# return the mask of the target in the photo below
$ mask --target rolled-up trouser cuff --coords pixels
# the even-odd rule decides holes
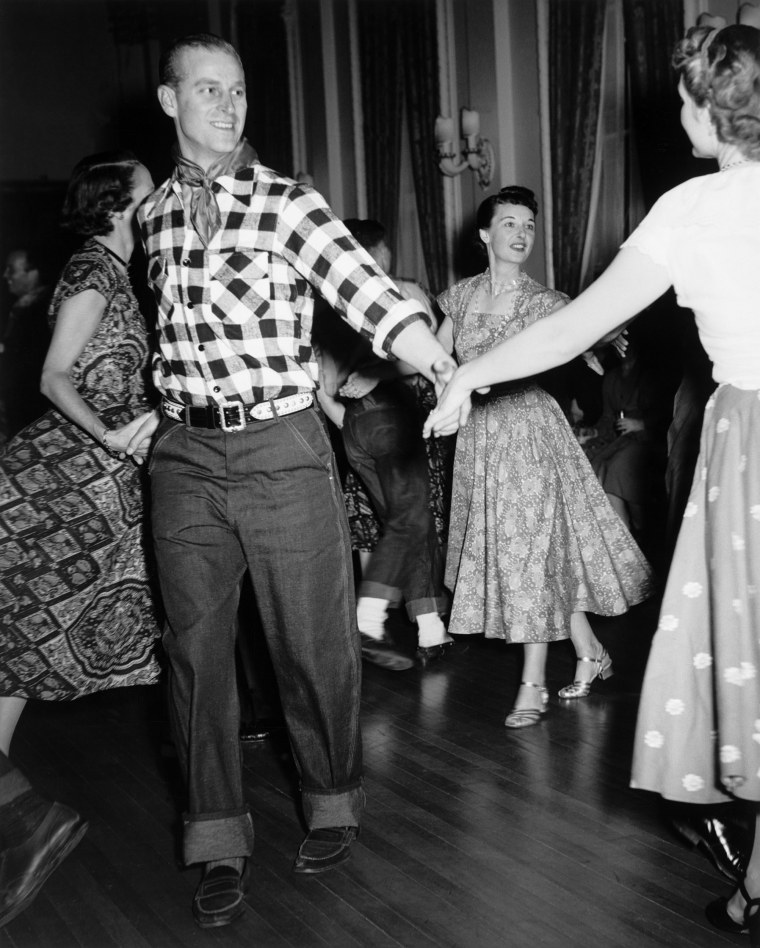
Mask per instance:
[[[415,621],[417,616],[434,613],[440,614],[445,611],[445,603],[443,597],[427,597],[409,601],[406,605],[407,613],[411,621]]]
[[[399,588],[372,581],[361,581],[359,591],[359,598],[365,597],[381,599],[388,601],[391,607],[397,606],[402,600],[402,593]]]
[[[365,793],[361,782],[348,789],[332,790],[319,789],[313,790],[302,787],[302,805],[306,823],[310,830],[329,827],[346,826],[359,826],[361,816],[365,803]]]
[[[185,814],[183,818],[184,831],[183,852],[185,864],[191,864],[235,857],[248,857],[253,852],[254,840],[254,830],[250,812],[246,808],[238,813]]]

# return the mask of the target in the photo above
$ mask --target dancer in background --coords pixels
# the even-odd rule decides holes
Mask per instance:
[[[477,388],[523,377],[564,362],[625,323],[673,285],[680,303],[694,310],[700,338],[711,361],[718,388],[707,403],[695,476],[676,546],[642,692],[635,745],[632,785],[681,802],[714,803],[734,799],[760,803],[760,742],[757,737],[760,702],[760,321],[758,314],[760,288],[760,30],[745,24],[714,30],[702,26],[689,31],[674,53],[682,102],[681,121],[697,156],[718,160],[719,171],[684,182],[661,197],[603,275],[569,306],[459,369],[427,423],[427,431],[449,431],[468,417],[468,395]],[[731,897],[708,905],[707,916],[718,928],[735,933],[750,931],[752,946],[760,946],[760,835],[757,831],[744,880]]]
[[[148,416],[144,379],[149,353],[146,330],[126,270],[134,244],[132,221],[137,207],[153,188],[149,172],[130,152],[113,152],[84,158],[74,170],[64,206],[64,224],[88,239],[65,267],[51,302],[53,336],[42,371],[42,391],[55,406],[13,438],[0,453],[0,587],[7,593],[0,603],[0,809],[2,852],[0,859],[0,922],[8,921],[29,904],[51,872],[80,839],[87,825],[69,808],[43,800],[8,761],[7,756],[17,721],[28,699],[65,700],[112,687],[157,682],[160,672],[155,650],[159,629],[146,567],[141,470],[125,453],[129,441]]]
[[[521,729],[537,723],[549,704],[544,673],[549,642],[571,638],[578,658],[575,681],[559,691],[560,698],[585,698],[594,680],[612,675],[612,660],[591,629],[586,612],[618,616],[651,593],[650,571],[642,554],[608,502],[560,407],[535,380],[497,388],[475,399],[469,421],[458,433],[453,484],[446,583],[455,592],[449,631],[460,634],[479,633],[524,645],[523,677],[517,697],[504,725]],[[534,246],[537,206],[532,190],[514,185],[484,200],[478,209],[477,226],[488,257],[488,270],[451,287],[437,299],[446,317],[438,334],[443,344],[461,362],[469,362],[564,305],[566,297],[535,282],[522,269]]]

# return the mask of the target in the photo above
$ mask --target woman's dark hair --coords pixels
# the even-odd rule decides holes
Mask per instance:
[[[342,221],[352,235],[361,246],[368,250],[373,250],[386,240],[386,229],[382,224],[375,220],[371,219],[362,219],[350,218]]]
[[[74,168],[68,187],[62,211],[62,227],[84,236],[107,235],[114,227],[110,215],[123,211],[131,202],[134,183],[134,169],[140,163],[132,152],[126,150],[99,153],[82,159]]]
[[[702,26],[692,28],[676,46],[672,60],[686,91],[698,107],[708,106],[719,141],[737,146],[745,156],[756,159],[760,158],[760,30],[746,25],[732,25],[720,30]]]
[[[158,67],[159,77],[159,84],[170,86],[175,89],[179,86],[182,77],[179,67],[180,54],[186,49],[195,49],[218,50],[230,55],[237,60],[242,71],[243,67],[237,50],[230,43],[215,34],[207,33],[198,33],[177,39],[161,54]]]
[[[477,210],[476,223],[478,230],[487,229],[490,225],[496,212],[496,208],[500,205],[509,204],[519,205],[527,207],[535,216],[538,212],[538,205],[534,192],[528,188],[521,186],[514,185],[502,188],[497,194],[487,197],[480,205]]]

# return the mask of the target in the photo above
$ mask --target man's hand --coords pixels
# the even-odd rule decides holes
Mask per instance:
[[[356,399],[362,398],[373,390],[378,384],[381,379],[369,375],[365,375],[358,371],[354,371],[349,376],[346,381],[341,387],[339,391],[340,395],[347,398]]]
[[[431,436],[444,436],[453,434],[467,423],[471,409],[471,390],[463,383],[461,370],[454,369],[449,361],[440,360],[433,365],[436,382],[436,390],[438,394],[438,404],[428,417],[423,428],[423,436],[427,438]]]
[[[454,359],[449,357],[439,359],[432,364],[432,368],[436,395],[439,399],[447,384],[451,379],[456,371],[457,365]]]
[[[625,417],[615,420],[615,427],[619,434],[623,435],[628,434],[632,434],[644,431],[645,427],[644,420]]]
[[[146,415],[143,422],[131,438],[126,448],[125,453],[132,458],[138,465],[142,464],[147,456],[149,450],[152,437],[158,426],[160,419],[158,409]]]

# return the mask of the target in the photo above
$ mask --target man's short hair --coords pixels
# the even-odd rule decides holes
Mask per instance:
[[[377,247],[386,240],[386,229],[380,222],[370,219],[359,219],[351,218],[344,220],[344,224],[358,243],[368,251],[372,250]]]
[[[182,77],[179,66],[182,52],[187,49],[197,49],[218,50],[234,57],[243,68],[238,52],[229,42],[214,34],[208,33],[198,33],[189,35],[175,40],[161,55],[158,68],[160,85],[167,85],[176,89],[180,84]]]

